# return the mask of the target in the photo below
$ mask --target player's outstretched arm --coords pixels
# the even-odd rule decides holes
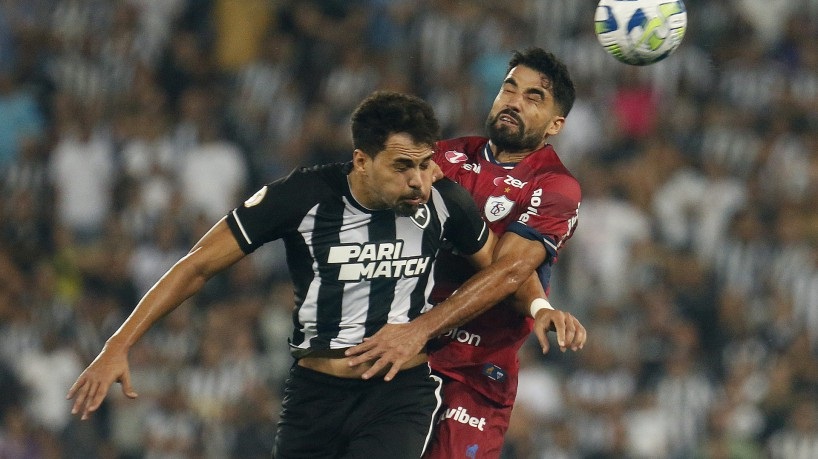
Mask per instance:
[[[138,396],[132,388],[127,355],[130,348],[154,323],[201,289],[209,278],[236,262],[245,255],[232,235],[226,221],[222,219],[181,259],[149,290],[119,329],[109,338],[99,355],[81,374],[69,390],[66,398],[74,400],[71,412],[85,420],[100,406],[113,382],[121,382],[124,395],[133,398]]]

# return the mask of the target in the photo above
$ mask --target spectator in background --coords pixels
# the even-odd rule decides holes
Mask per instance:
[[[620,193],[614,176],[598,166],[589,165],[589,169],[582,171],[587,179],[582,208],[582,218],[595,223],[577,229],[574,239],[579,241],[575,249],[568,281],[573,296],[585,302],[602,300],[611,304],[618,304],[627,298],[634,285],[635,280],[631,271],[621,269],[622,263],[630,264],[636,248],[648,242],[650,235],[650,220],[645,211],[637,206]]]
[[[182,163],[184,152],[177,149],[171,136],[169,116],[160,108],[154,111],[144,108],[132,114],[131,123],[132,134],[122,144],[118,155],[123,175],[121,185],[131,195],[127,202],[123,203],[120,211],[127,223],[130,233],[138,240],[146,237],[148,232],[155,228],[166,215],[173,212],[178,200],[178,176]]]
[[[100,129],[92,107],[73,106],[58,114],[59,120],[58,140],[49,159],[50,177],[55,194],[55,219],[57,224],[65,228],[78,244],[87,244],[101,239],[104,225],[112,211],[113,205],[112,201],[114,184],[117,178],[117,170],[114,157],[114,147],[108,134]]]
[[[17,76],[10,69],[0,68],[0,174],[16,163],[23,150],[32,149],[32,145],[36,145],[43,140],[44,132],[44,118],[35,93],[17,80]]]
[[[274,3],[267,0],[244,0],[240,2],[229,0],[213,0],[212,15],[214,27],[214,38],[213,53],[217,67],[223,72],[234,72],[255,59],[263,52],[263,47],[267,44],[264,39],[268,30],[275,29]]]
[[[194,215],[201,214],[206,220],[214,220],[229,210],[247,191],[248,170],[245,158],[238,146],[224,136],[222,122],[212,113],[208,113],[195,125],[196,135],[196,143],[188,148],[184,153],[178,170],[183,206],[186,210]],[[208,97],[203,92],[196,97]]]

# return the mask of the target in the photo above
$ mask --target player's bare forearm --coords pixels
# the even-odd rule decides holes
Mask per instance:
[[[533,300],[537,298],[546,298],[544,290],[540,279],[536,272],[533,272],[514,294],[513,298],[510,301],[515,309],[519,311],[523,315],[530,315],[530,306]]]
[[[191,262],[191,258],[197,256],[194,250],[174,265],[151,289],[140,301],[123,324],[108,340],[111,345],[122,346],[129,348],[156,322],[174,309],[201,289],[209,277],[197,271]]]
[[[120,328],[109,340],[119,345],[132,346],[153,324],[200,290],[211,277],[234,263],[244,255],[233,238],[226,223],[222,220],[218,223],[150,289]]]
[[[127,319],[109,339],[97,358],[85,369],[68,391],[67,399],[75,399],[71,414],[81,414],[82,419],[87,419],[100,405],[107,394],[109,387],[115,382],[119,381],[126,396],[133,398],[137,396],[130,383],[130,376],[127,356],[130,348],[153,324],[199,290],[211,276],[245,256],[231,235],[225,222],[221,221],[211,229],[187,255],[176,263],[154,286],[143,298]]]

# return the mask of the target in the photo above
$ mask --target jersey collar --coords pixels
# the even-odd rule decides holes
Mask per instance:
[[[497,161],[490,147],[490,142],[487,142],[484,146],[482,154],[483,158],[488,161],[492,163],[500,166],[506,169],[512,169],[517,166],[518,162],[505,162],[505,163]],[[550,144],[545,144],[543,148],[539,149],[532,153],[532,155],[544,150],[550,146]],[[531,157],[530,155],[525,158]]]

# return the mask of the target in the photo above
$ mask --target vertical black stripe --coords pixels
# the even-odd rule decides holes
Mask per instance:
[[[331,340],[339,334],[342,310],[344,284],[338,281],[340,265],[329,265],[328,260],[329,249],[333,246],[340,244],[340,235],[344,211],[344,203],[340,200],[321,203],[316,210],[312,239],[313,253],[320,268],[319,272],[320,282],[317,298],[317,337],[312,340],[311,347],[318,349],[329,349]]]
[[[430,222],[423,232],[422,249],[422,254],[433,254],[436,256],[440,246],[440,240],[442,236],[442,229],[443,225],[435,208],[434,204],[434,200],[430,200],[429,204]],[[409,319],[411,320],[418,316],[421,310],[426,303],[427,299],[425,294],[425,290],[428,284],[430,274],[433,269],[427,269],[418,279],[418,281],[410,296],[410,307],[408,315]]]
[[[291,279],[293,286],[295,307],[292,314],[293,331],[292,338],[290,343],[295,346],[299,346],[305,341],[305,334],[301,324],[298,318],[300,310],[306,298],[310,285],[313,281],[312,256],[307,245],[300,235],[296,237],[288,238],[285,244],[289,270]]]
[[[365,326],[365,337],[371,336],[387,323],[388,317],[395,295],[395,288],[399,278],[386,277],[372,279],[370,287],[369,304]],[[368,226],[369,241],[373,243],[384,242],[393,242],[397,239],[396,230],[396,215],[392,212],[378,212],[373,214]]]

